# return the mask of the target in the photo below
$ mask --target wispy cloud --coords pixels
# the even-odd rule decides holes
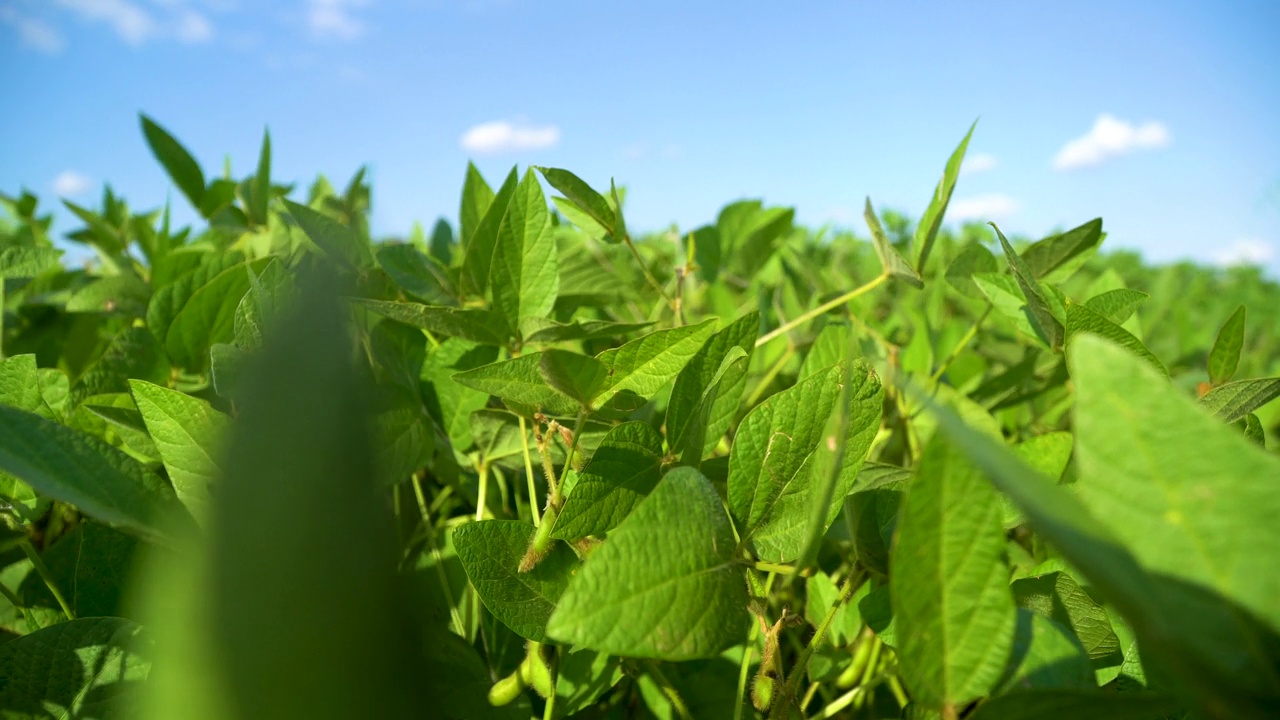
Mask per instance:
[[[1010,216],[1018,210],[1020,204],[1007,194],[999,193],[995,193],[956,199],[950,202],[946,214],[947,219],[955,221],[1000,219]]]
[[[981,173],[993,169],[997,164],[997,160],[994,155],[985,153],[979,153],[966,157],[962,164],[960,172],[961,175],[971,175]]]
[[[355,13],[368,4],[367,0],[308,0],[306,20],[313,35],[320,38],[331,38],[347,41],[358,39],[365,34],[367,28],[364,22]]]
[[[24,44],[42,53],[53,55],[60,53],[65,47],[66,41],[54,26],[42,19],[20,13],[15,7],[7,6],[0,6],[0,23],[12,26],[18,33]]]
[[[519,121],[514,122],[502,120],[479,124],[468,129],[460,138],[460,144],[463,149],[480,154],[497,154],[516,151],[547,148],[556,145],[560,138],[560,130],[556,125],[535,126]]]
[[[68,197],[80,195],[90,188],[91,180],[86,176],[73,170],[66,170],[57,175],[51,183],[51,187],[54,193],[60,196]]]
[[[96,22],[103,22],[111,26],[117,35],[128,44],[138,46],[159,34],[159,26],[154,17],[144,8],[128,0],[54,0],[57,4],[75,13],[85,20]]]
[[[1090,131],[1085,135],[1070,141],[1058,152],[1053,161],[1054,168],[1061,171],[1070,170],[1097,165],[1137,149],[1155,149],[1167,146],[1171,141],[1170,131],[1162,122],[1148,121],[1137,125],[1104,113],[1099,115]]]
[[[1250,237],[1239,239],[1227,246],[1216,250],[1213,255],[1213,261],[1220,266],[1255,265],[1266,265],[1276,258],[1276,249],[1274,245],[1260,238]]]

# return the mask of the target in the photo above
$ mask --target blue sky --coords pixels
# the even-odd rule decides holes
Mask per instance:
[[[374,231],[394,235],[443,215],[453,219],[468,157],[494,182],[514,163],[565,166],[599,187],[613,177],[629,187],[628,218],[631,227],[690,229],[713,219],[721,205],[744,196],[795,207],[802,223],[860,224],[862,198],[919,216],[950,152],[975,118],[980,118],[949,217],[997,220],[1007,230],[1036,236],[1103,216],[1110,247],[1133,247],[1155,262],[1187,258],[1214,263],[1252,260],[1280,273],[1280,2],[936,2],[540,2],[517,0],[0,0],[0,65],[6,68],[5,110],[0,115],[0,188],[94,204],[105,180],[140,208],[156,207],[172,196],[179,219],[195,217],[144,146],[136,114],[143,110],[176,134],[212,175],[229,155],[237,177],[252,172],[264,125],[271,128],[278,178],[308,183],[321,171],[339,186],[364,162],[374,178]],[[75,229],[62,214],[56,230]]]

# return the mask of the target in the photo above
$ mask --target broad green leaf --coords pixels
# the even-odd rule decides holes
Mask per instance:
[[[1208,588],[1247,607],[1280,632],[1280,575],[1272,571],[1280,565],[1280,527],[1269,520],[1280,513],[1280,459],[1270,456],[1172,390],[1167,381],[1113,345],[1085,335],[1075,342],[1070,358],[1077,389],[1075,424],[1078,479],[1074,486],[1083,504],[1122,541],[1146,569]]]
[[[559,213],[573,225],[580,229],[590,238],[608,242],[612,241],[613,235],[603,226],[594,220],[591,215],[570,200],[559,196],[552,196],[551,201]]]
[[[251,271],[259,275],[269,263],[276,262],[273,258],[268,257],[228,268],[194,291],[174,317],[163,340],[167,354],[174,364],[193,370],[201,370],[208,366],[210,346],[233,339],[236,310],[251,286]]]
[[[1243,424],[1243,432],[1246,438],[1261,447],[1265,447],[1265,432],[1260,419],[1256,414],[1251,412],[1246,415],[1243,420],[1237,422]]]
[[[512,333],[517,332],[524,317],[546,317],[554,306],[558,288],[558,253],[545,198],[535,173],[530,168],[515,190],[499,229],[494,250],[490,279],[495,307],[502,312]]]
[[[660,481],[663,457],[661,436],[644,422],[625,422],[611,429],[598,446],[591,458],[578,474],[578,479],[560,511],[551,534],[560,539],[573,540],[590,535],[602,535],[620,524]]]
[[[16,476],[41,493],[76,506],[86,514],[102,522],[127,529],[146,538],[159,537],[183,510],[177,501],[172,487],[133,459],[98,438],[30,413],[6,406],[0,406],[0,469]]]
[[[399,287],[412,296],[434,305],[448,305],[456,303],[456,299],[449,288],[447,277],[443,269],[415,246],[404,244],[385,244],[378,247],[376,257],[379,264]]]
[[[647,328],[653,324],[649,322],[637,323],[614,322],[601,320],[575,320],[569,323],[560,323],[546,318],[528,317],[521,320],[520,333],[525,343],[550,343],[619,337]]]
[[[488,520],[465,524],[454,531],[453,539],[459,557],[473,586],[488,610],[518,635],[536,642],[545,642],[547,622],[579,565],[576,554],[564,543],[554,543],[549,554],[526,574],[517,571],[536,531],[533,526],[521,521]]]
[[[704,282],[715,283],[718,278],[723,256],[720,233],[717,227],[711,226],[703,226],[693,232],[693,240],[695,247],[695,257],[699,275]]]
[[[459,216],[460,240],[464,248],[468,245],[482,219],[493,202],[494,198],[494,192],[473,163],[468,162],[460,206]]]
[[[847,323],[829,323],[821,331],[806,354],[797,378],[803,379],[819,371],[841,362],[850,356],[852,345],[852,329]]]
[[[1040,474],[1056,483],[1061,479],[1071,458],[1074,437],[1069,433],[1060,431],[1047,433],[1030,437],[1012,447],[1013,452],[1025,463]],[[1023,523],[1024,519],[1014,503],[1007,497],[1002,495],[1003,521],[1005,529],[1011,529]],[[966,417],[966,423],[975,424],[972,419]]]
[[[1051,349],[1060,350],[1063,346],[1066,339],[1066,329],[1067,319],[1059,304],[1053,302],[1053,298],[1037,280],[1033,272],[1014,250],[997,226],[991,223],[996,232],[1013,276],[1020,288],[1025,299],[1036,329],[1041,337]]]
[[[776,251],[779,243],[792,229],[795,211],[791,208],[774,207],[761,209],[752,215],[743,229],[744,231],[734,244],[731,258],[734,269],[741,277],[754,277]]]
[[[284,203],[290,215],[306,235],[322,252],[341,265],[349,269],[362,269],[373,265],[372,251],[366,240],[362,238],[351,228],[324,214],[304,205],[285,200]]]
[[[166,130],[145,115],[139,115],[144,136],[152,152],[182,193],[187,197],[195,208],[201,208],[205,187],[205,180],[200,166],[185,148]]]
[[[1028,271],[1036,278],[1042,278],[1079,255],[1097,246],[1103,238],[1101,218],[1095,218],[1089,222],[1060,234],[1047,237],[1029,246],[1019,255]]]
[[[880,222],[868,197],[865,204],[864,215],[865,220],[871,232],[874,245],[884,273],[895,279],[900,280],[919,289],[925,286],[919,274],[894,247],[889,241],[884,232]],[[937,220],[941,222],[941,213]]]
[[[236,309],[233,324],[233,334],[237,345],[243,349],[250,350],[261,347],[267,327],[271,326],[277,317],[283,314],[295,299],[296,291],[293,281],[282,263],[278,260],[267,263],[259,276],[250,265],[245,268],[249,281],[249,287]]]
[[[1137,308],[1150,297],[1148,294],[1123,288],[1117,288],[1090,298],[1084,306],[1097,313],[1113,323],[1122,324],[1129,319]],[[1068,320],[1070,320],[1070,312],[1068,308]]]
[[[27,278],[34,277],[59,266],[59,259],[64,253],[60,250],[51,248],[12,246],[0,248],[0,280]]]
[[[71,391],[70,400],[76,405],[88,396],[114,392],[128,392],[128,379],[135,378],[155,383],[166,383],[171,370],[169,360],[160,344],[146,327],[127,327],[116,335],[101,356],[79,379]]]
[[[825,572],[819,571],[805,580],[805,606],[804,615],[815,628],[820,625],[830,610],[840,599],[840,591],[834,581]],[[843,647],[853,643],[862,629],[863,621],[858,609],[858,603],[870,590],[870,583],[863,583],[848,602],[842,603],[836,611],[830,624],[827,639],[834,647]]]
[[[647,399],[679,374],[715,329],[715,318],[708,318],[700,323],[654,332],[615,348],[604,351],[596,356],[609,370],[609,377],[597,398],[597,405],[602,405],[621,392],[629,391]]]
[[[66,312],[89,312],[120,313],[132,316],[141,316],[145,314],[151,291],[146,282],[131,274],[119,274],[98,279],[74,292],[68,299],[65,308]]]
[[[223,442],[230,425],[230,418],[212,408],[207,402],[191,396],[140,380],[130,380],[129,387],[149,433],[159,452],[178,499],[183,502],[197,519],[205,518],[205,509],[210,498],[209,487],[220,474],[218,461],[223,450]]]
[[[585,214],[592,222],[604,231],[604,235],[596,238],[616,243],[623,240],[615,231],[616,218],[613,209],[604,197],[573,173],[563,169],[534,166],[556,190],[560,191],[580,212]],[[581,229],[591,232],[594,228],[584,227]]]
[[[609,370],[603,363],[593,357],[559,349],[549,349],[540,353],[540,373],[549,386],[578,402],[582,407],[588,409],[592,408],[593,401],[603,387],[608,378]]]
[[[583,649],[561,654],[556,677],[556,691],[555,718],[564,718],[572,716],[588,708],[607,691],[621,681],[623,674],[621,659],[589,650]]]
[[[1106,609],[1096,601],[1066,572],[1058,571],[1042,575],[1017,579],[1011,586],[1015,600],[1019,607],[1027,609],[1072,631],[1090,660],[1100,667],[1119,664],[1122,659],[1120,641],[1112,628]]]
[[[1238,420],[1280,396],[1280,377],[1233,381],[1213,388],[1199,399],[1200,406],[1212,413],[1224,422],[1230,423]]]
[[[489,701],[488,694],[493,685],[493,669],[488,666],[474,647],[465,640],[440,625],[427,628],[421,643],[430,672],[416,681],[421,685],[422,696],[431,699],[423,715],[451,720],[527,720],[533,716],[527,694],[523,695],[507,705],[495,707]]]
[[[1081,572],[1090,585],[1130,623],[1144,648],[1143,660],[1167,678],[1169,691],[1202,710],[1226,708],[1239,716],[1266,717],[1265,710],[1280,693],[1280,674],[1269,668],[1267,645],[1280,646],[1280,638],[1244,610],[1197,586],[1164,575],[1148,573],[1106,527],[1088,511],[1075,495],[1028,468],[997,440],[968,428],[952,411],[935,407],[940,429],[978,463],[996,486],[1016,502],[1035,531],[1059,551],[1064,559]],[[1124,351],[1113,347],[1110,354],[1125,359]],[[1092,341],[1090,350],[1106,345],[1100,341]],[[1102,362],[1114,363],[1114,356]]]
[[[1211,384],[1220,385],[1230,380],[1236,372],[1243,344],[1246,314],[1246,307],[1242,304],[1229,316],[1220,329],[1210,352],[1207,363]]]
[[[150,641],[136,623],[120,618],[90,617],[53,625],[0,645],[0,704],[5,718],[15,720],[36,720],[44,718],[121,718],[133,716],[139,692],[151,669]]]
[[[359,299],[352,299],[353,303],[390,319],[437,334],[487,345],[503,346],[507,343],[508,333],[503,318],[492,310],[480,308],[462,308],[414,303]]]
[[[910,470],[900,467],[867,463],[859,474],[857,491],[848,498],[849,515],[852,525],[851,531],[858,560],[871,569],[884,576],[889,575],[889,557],[892,539],[898,520],[900,508],[912,474]]]
[[[721,373],[723,364],[735,346],[743,351],[748,362],[759,330],[759,313],[754,311],[736,320],[707,339],[676,377],[667,407],[665,423],[668,443],[673,453],[685,457],[685,464],[696,466],[715,446],[728,429],[739,404],[745,380],[745,372],[729,372],[717,383],[714,396],[707,396],[714,378]]]
[[[43,397],[36,355],[31,353],[0,359],[0,405],[5,405],[36,414],[51,420],[57,420],[56,416]]]
[[[969,142],[977,123],[976,119],[965,136],[949,158],[942,176],[926,209],[923,214],[917,227],[913,243],[916,253],[916,270],[923,272],[937,234],[942,224],[949,201],[952,195]]]
[[[1005,544],[999,496],[982,474],[947,438],[936,435],[926,448],[904,502],[891,557],[890,590],[902,676],[915,701],[948,714],[992,690],[1000,677],[1014,640],[1016,612],[1007,581],[1008,569],[1004,561]]]
[[[249,219],[256,225],[265,225],[268,220],[268,208],[271,192],[271,145],[269,131],[264,129],[263,139],[261,147],[257,171],[248,184],[249,192],[246,201],[246,208]]]
[[[245,363],[250,355],[247,351],[226,343],[216,343],[210,347],[210,373],[211,381],[216,393],[220,396],[229,399],[235,399],[241,379]]]
[[[1098,690],[1055,688],[1012,693],[994,698],[982,704],[970,717],[974,720],[1047,720],[1051,718],[1088,718],[1092,720],[1160,720],[1177,715],[1181,709],[1178,703],[1168,698],[1147,693],[1117,693]]]
[[[955,289],[968,297],[976,299],[984,299],[984,293],[973,280],[973,276],[977,273],[994,273],[998,271],[997,263],[993,254],[984,246],[975,242],[970,244],[953,260],[946,273],[947,282]]]
[[[431,458],[434,450],[434,435],[428,422],[428,415],[416,392],[408,392],[403,388],[392,385],[379,387],[375,395],[374,414],[369,425],[373,449],[374,475],[383,485],[391,485],[408,480],[412,474],[425,466]]]
[[[747,592],[741,567],[734,562],[735,541],[732,528],[711,483],[695,469],[682,467],[669,472],[600,547],[594,550],[571,581],[546,627],[551,638],[612,655],[677,661],[714,657],[726,648],[744,640],[747,624]]]
[[[1017,612],[1017,626],[1011,655],[1005,677],[994,694],[1001,695],[1013,692],[1023,692],[1037,688],[1092,688],[1097,686],[1089,660],[1079,642],[1067,627],[1041,614],[1020,607]]]
[[[478,391],[452,379],[456,373],[477,368],[493,362],[497,357],[497,349],[491,346],[478,346],[464,340],[451,338],[430,351],[421,369],[422,392],[425,404],[444,430],[456,450],[464,451],[471,446],[473,438],[470,417],[473,412],[485,407],[490,393]]]
[[[1091,334],[1103,337],[1123,347],[1134,355],[1141,358],[1162,374],[1168,374],[1163,365],[1146,347],[1143,343],[1126,330],[1088,307],[1068,302],[1067,309],[1067,322],[1066,329],[1068,346],[1072,345],[1078,336]]]
[[[166,283],[156,285],[147,310],[147,327],[163,345],[171,324],[196,291],[211,281],[221,273],[242,263],[246,259],[241,252],[223,252],[189,251],[173,253],[166,258],[165,270],[173,278]]]
[[[503,400],[537,408],[554,415],[575,415],[579,408],[577,402],[548,385],[542,375],[540,353],[528,353],[512,359],[483,366],[453,375],[453,380],[464,386],[498,397]]]
[[[1001,273],[975,273],[972,277],[973,282],[992,304],[996,311],[1015,326],[1024,336],[1043,346],[1048,347],[1038,331],[1028,305],[1016,281],[1012,276]]]
[[[58,588],[65,589],[64,597],[77,617],[119,617],[130,611],[126,598],[128,587],[122,580],[132,574],[139,549],[147,547],[133,536],[92,521],[86,521],[78,524],[42,553],[41,557]],[[38,621],[48,625],[66,619],[59,605],[38,572],[28,573],[18,590],[26,605],[38,614]]]
[[[737,404],[740,393],[735,391],[735,386],[740,387],[749,368],[749,358],[746,350],[734,345],[725,357],[716,373],[709,382],[695,409],[693,419],[684,427],[684,433],[676,439],[675,444],[670,446],[673,454],[679,452],[683,464],[699,468],[704,456],[713,451],[725,431],[711,428],[711,422],[721,400],[722,391],[732,393],[733,405]],[[731,403],[725,402],[725,407]]]
[[[495,257],[495,252],[501,226],[516,190],[519,179],[516,169],[513,167],[496,194],[489,203],[471,235],[464,240],[465,250],[463,269],[472,291],[483,298],[488,288]]]

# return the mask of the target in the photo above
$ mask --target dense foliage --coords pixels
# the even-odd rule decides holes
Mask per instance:
[[[742,200],[689,234],[629,235],[621,188],[595,189],[561,168],[514,169],[496,187],[468,166],[457,223],[377,243],[368,232],[369,188],[360,171],[340,193],[321,177],[305,195],[272,182],[269,137],[252,176],[209,178],[176,139],[144,116],[144,137],[202,224],[175,229],[166,211],[137,213],[108,189],[96,210],[65,203],[85,225],[66,237],[97,254],[82,270],[64,267],[35,196],[3,197],[10,218],[0,229],[0,718],[742,718],[746,717],[1263,718],[1280,706],[1280,523],[1280,402],[1280,289],[1251,268],[1150,267],[1129,253],[1100,253],[1100,218],[1032,243],[977,223],[953,232],[942,223],[969,137],[955,151],[917,225],[865,203],[869,239],[795,226],[793,210]]]

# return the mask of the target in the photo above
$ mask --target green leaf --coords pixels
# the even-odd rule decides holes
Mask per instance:
[[[166,130],[145,115],[139,115],[144,136],[152,152],[181,191],[197,209],[201,208],[205,187],[205,180],[200,166],[185,148]]]
[[[974,720],[1047,720],[1051,718],[1088,718],[1092,720],[1158,720],[1177,715],[1181,709],[1177,703],[1167,698],[1147,693],[1117,693],[1098,690],[1054,688],[1012,693],[992,699],[982,704],[970,717]]]
[[[126,597],[129,591],[128,585],[120,580],[131,575],[144,544],[133,536],[92,521],[86,521],[78,524],[42,553],[41,557],[58,588],[66,590],[65,597],[77,617],[118,617],[130,610]],[[39,616],[37,621],[47,625],[66,619],[59,605],[38,572],[28,573],[18,590],[19,597]]]
[[[1031,270],[1014,250],[1000,230],[994,223],[990,223],[996,232],[1012,273],[1023,294],[1038,333],[1050,348],[1056,351],[1062,348],[1066,339],[1066,330],[1064,326],[1067,320],[1059,304],[1051,303],[1052,297],[1039,283]]]
[[[1007,582],[1008,569],[1004,561],[1005,543],[999,496],[976,467],[945,437],[936,436],[925,449],[902,508],[891,558],[890,588],[901,673],[915,701],[948,714],[990,691],[997,684],[1014,640],[1016,612]]]
[[[864,213],[865,220],[871,232],[876,252],[879,258],[884,273],[895,279],[900,280],[916,288],[923,288],[924,284],[918,272],[903,258],[886,237],[880,222],[868,197],[865,204]],[[941,214],[937,220],[941,221]]]
[[[849,498],[848,504],[855,550],[858,559],[869,568],[886,577],[889,573],[889,554],[899,515],[899,511],[912,474],[910,470],[894,466],[866,463],[858,476],[857,490]]]
[[[463,269],[471,285],[471,291],[482,298],[488,288],[495,257],[495,251],[499,236],[499,231],[517,187],[519,177],[514,166],[487,207],[471,235],[463,241],[465,246]]]
[[[456,450],[464,451],[471,446],[473,439],[471,414],[487,405],[489,393],[475,390],[452,380],[454,374],[492,363],[497,357],[497,349],[491,346],[479,346],[464,340],[451,338],[430,351],[422,367],[420,376],[425,404],[444,430]]]
[[[140,380],[131,380],[129,385],[134,401],[159,452],[178,499],[183,502],[197,519],[203,519],[210,498],[209,487],[220,474],[219,463],[223,449],[223,442],[230,425],[230,418],[212,408],[207,402],[191,396]]]
[[[376,257],[379,264],[399,287],[410,295],[434,305],[449,305],[457,302],[453,295],[444,269],[414,246],[405,244],[385,244],[378,247]]]
[[[1017,282],[1012,276],[1001,273],[975,273],[972,277],[973,282],[987,298],[999,314],[1009,321],[1026,337],[1038,344],[1047,347],[1046,341],[1038,331],[1033,317]]]
[[[267,257],[228,268],[194,291],[173,318],[163,339],[167,355],[175,364],[188,369],[198,371],[208,367],[210,346],[227,341],[234,337],[236,310],[252,285],[251,272],[260,274],[269,263],[278,262],[273,258]]]
[[[1023,692],[1037,688],[1095,688],[1096,684],[1089,660],[1079,642],[1067,627],[1043,615],[1020,607],[1017,612],[1017,627],[1007,675],[994,694],[1000,695],[1012,692]]]
[[[722,367],[734,348],[739,348],[749,363],[759,329],[759,312],[753,311],[736,320],[707,339],[676,377],[668,403],[665,421],[668,443],[673,453],[682,456],[685,464],[696,467],[715,447],[728,429],[739,404],[745,380],[745,371],[732,371]],[[714,385],[714,395],[708,395],[713,389],[713,381],[719,374],[722,379]]]
[[[480,308],[462,308],[414,303],[359,299],[352,299],[353,303],[390,319],[437,334],[472,341],[480,344],[502,346],[507,343],[508,331],[502,316],[491,310]]]
[[[129,378],[143,379],[155,383],[163,383],[167,381],[171,370],[169,360],[156,338],[144,327],[127,327],[116,335],[101,356],[81,376],[72,390],[70,398],[73,404],[79,404],[85,397],[112,392],[127,392]]]
[[[976,119],[965,136],[949,158],[939,183],[917,227],[913,243],[917,254],[915,267],[918,271],[923,272],[937,234],[940,228],[957,180],[967,147],[977,123]]]
[[[464,248],[468,245],[482,219],[494,201],[494,192],[473,163],[468,162],[460,206],[459,216],[460,240]]]
[[[1106,609],[1096,601],[1066,572],[1058,571],[1036,576],[1021,578],[1012,583],[1011,588],[1017,604],[1072,631],[1089,659],[1099,667],[1119,664],[1122,660],[1120,640],[1112,628]]]
[[[1199,401],[1199,405],[1226,423],[1235,422],[1274,399],[1280,395],[1280,377],[1234,381],[1210,389]]]
[[[520,333],[525,343],[551,343],[601,339],[618,337],[652,326],[652,322],[628,323],[586,319],[563,323],[540,317],[526,317],[521,322]]]
[[[1101,218],[1095,218],[1089,222],[1060,234],[1047,237],[1029,246],[1019,255],[1028,271],[1036,278],[1042,278],[1079,255],[1099,245],[1103,237]]]
[[[1280,512],[1280,491],[1273,479],[1280,476],[1280,460],[1267,454],[1172,390],[1169,383],[1121,350],[1094,337],[1084,336],[1075,342],[1070,357],[1077,393],[1075,424],[1078,479],[1074,486],[1083,504],[1126,546],[1146,569],[1207,587],[1243,605],[1280,631],[1280,575],[1272,571],[1280,565],[1280,527],[1268,519]]]
[[[797,378],[804,379],[816,372],[845,361],[850,355],[852,348],[852,328],[846,323],[828,323],[819,334],[806,354]]]
[[[246,268],[250,285],[236,309],[233,324],[233,334],[237,345],[243,349],[252,350],[262,346],[265,332],[288,308],[295,299],[296,291],[292,278],[285,269],[283,263],[277,260],[268,263],[262,270],[261,275],[256,274],[251,266]]]
[[[1078,336],[1091,334],[1103,337],[1125,348],[1133,354],[1141,358],[1162,374],[1168,374],[1163,365],[1146,347],[1143,343],[1126,330],[1088,307],[1068,302],[1067,309],[1067,322],[1066,329],[1068,346],[1072,345]]]
[[[0,249],[0,280],[36,277],[48,270],[59,267],[59,259],[62,255],[63,251],[50,248],[13,246]]]
[[[39,415],[48,419],[57,420],[56,416],[43,397],[36,356],[32,354],[23,354],[0,360],[0,405],[6,405]]]
[[[78,289],[68,298],[65,308],[66,312],[93,312],[118,313],[139,317],[145,314],[151,291],[150,286],[133,274],[121,274],[106,277],[96,280]]]
[[[454,531],[454,543],[459,557],[473,586],[488,610],[519,636],[538,642],[545,642],[547,622],[579,565],[576,554],[564,543],[554,543],[548,555],[526,574],[517,571],[536,531],[532,525],[519,521],[489,520],[465,524]]]
[[[1245,305],[1240,305],[1224,323],[1220,329],[1208,357],[1208,368],[1211,384],[1220,385],[1230,380],[1236,372],[1243,344],[1246,315]]]
[[[271,147],[269,131],[264,129],[264,133],[257,170],[248,185],[250,191],[246,204],[246,208],[249,219],[256,225],[265,225],[268,220],[268,205],[271,193]]]
[[[357,235],[353,229],[309,207],[287,200],[283,201],[290,215],[310,240],[329,257],[347,269],[364,269],[374,264],[372,253],[367,241]]]
[[[108,524],[125,528],[145,538],[161,537],[168,528],[167,523],[182,512],[172,487],[131,458],[102,440],[31,413],[0,405],[0,469],[13,474],[40,492],[77,507],[88,515]]]
[[[577,483],[569,493],[551,532],[552,537],[568,540],[573,540],[590,535],[602,535],[618,526],[653,489],[660,480],[663,457],[661,436],[651,427],[643,422],[634,421],[620,424],[609,431],[579,474]]]
[[[616,230],[616,215],[606,199],[573,173],[563,169],[534,166],[547,180],[558,191],[604,233],[596,238],[613,243],[622,242],[623,238]],[[595,228],[579,226],[592,235]]]
[[[554,415],[575,415],[580,407],[577,402],[548,385],[542,375],[540,353],[529,353],[510,360],[487,365],[453,375],[453,380],[465,386],[508,401],[534,407]]]
[[[998,269],[997,263],[993,254],[984,246],[975,242],[970,244],[953,260],[946,273],[947,281],[952,287],[966,296],[975,299],[984,299],[984,293],[974,281],[973,276],[977,273],[995,273]]]
[[[586,649],[562,653],[557,670],[555,718],[567,718],[586,709],[623,678],[621,659]]]
[[[547,624],[547,633],[551,638],[613,655],[677,661],[713,657],[745,638],[747,592],[741,568],[733,560],[735,541],[732,528],[712,484],[694,468],[679,467],[666,475],[649,496],[609,535],[609,539],[589,556],[572,580]]]
[[[151,669],[150,642],[135,623],[121,618],[94,618],[79,619],[50,626],[0,646],[0,704],[6,718],[21,720],[54,717],[130,717],[134,715],[139,692]]]
[[[715,318],[708,318],[700,323],[654,332],[615,348],[603,351],[595,357],[609,368],[609,377],[597,398],[597,405],[602,405],[620,393],[629,391],[646,398],[655,393],[677,376],[715,329]]]
[[[578,402],[584,409],[591,409],[594,400],[604,386],[608,378],[609,370],[603,363],[593,357],[558,349],[549,349],[540,353],[540,373],[549,386]]]
[[[512,333],[518,332],[522,318],[547,316],[554,306],[558,288],[558,253],[545,198],[535,173],[530,168],[516,188],[500,226],[494,250],[490,281],[493,292],[494,306],[502,312]]]
[[[1122,324],[1131,317],[1138,307],[1150,297],[1147,293],[1122,288],[1118,288],[1105,292],[1093,297],[1086,301],[1085,306],[1115,324]],[[1068,308],[1068,320],[1070,314]]]

